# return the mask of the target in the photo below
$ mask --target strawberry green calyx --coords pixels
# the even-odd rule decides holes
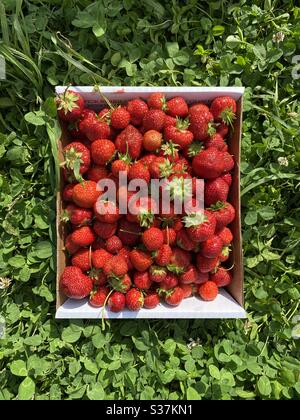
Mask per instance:
[[[184,223],[187,228],[191,227],[198,226],[208,221],[208,218],[204,213],[200,212],[196,212],[184,217],[183,220]]]
[[[154,214],[150,211],[145,210],[141,210],[138,216],[139,222],[141,227],[150,227],[154,220]]]
[[[64,223],[66,223],[70,221],[70,217],[69,213],[66,209],[64,210],[63,211],[61,217],[61,221]]]
[[[209,121],[208,126],[207,132],[209,136],[211,136],[215,134],[216,133],[216,129],[214,125],[210,122]]]
[[[228,257],[230,253],[230,247],[228,246],[224,246],[226,247],[223,247],[221,254],[223,257]]]
[[[57,109],[59,110],[63,110],[66,115],[68,112],[72,112],[75,109],[79,108],[79,106],[77,102],[78,100],[78,95],[74,94],[73,92],[67,91],[58,96],[59,103]]]
[[[170,181],[168,182],[165,188],[170,192],[170,197],[172,200],[177,199],[183,201],[185,197],[190,197],[192,194],[192,183],[182,177],[175,177]]]
[[[114,275],[110,275],[108,279],[109,283],[113,289],[114,289],[119,292],[123,292],[122,293],[126,292],[128,288],[126,284],[123,283],[124,276],[122,277],[121,277]]]
[[[65,160],[64,164],[67,169],[73,171],[75,177],[79,182],[83,179],[80,174],[80,165],[85,162],[81,159],[82,155],[82,153],[77,151],[76,148],[72,147],[64,153]]]
[[[163,96],[160,100],[162,103],[162,107],[160,108],[164,111],[166,111],[168,109],[167,104],[167,100],[165,96]]]
[[[103,271],[102,269],[98,269],[93,267],[88,273],[89,277],[91,277],[93,279],[97,279],[100,273],[104,272]],[[92,265],[91,263],[90,265]],[[91,253],[90,254],[91,256]]]
[[[161,147],[162,152],[163,150],[163,155],[165,156],[169,156],[173,158],[175,157],[178,152],[179,148],[179,146],[171,141],[164,143]]]
[[[167,158],[165,162],[160,164],[159,166],[160,174],[160,178],[166,178],[170,176],[173,172],[173,165]]]
[[[233,111],[232,107],[227,107],[220,113],[220,117],[225,124],[228,125],[233,126],[233,122],[236,117],[234,112]]]
[[[209,210],[213,211],[217,211],[226,207],[226,203],[221,201],[217,201],[217,202],[209,207]]]
[[[184,119],[177,117],[176,118],[176,127],[179,131],[183,131],[187,130],[190,124],[189,120],[188,118]]]
[[[174,264],[168,264],[167,267],[168,271],[169,271],[177,275],[183,274],[185,271],[186,270],[182,267],[178,266]]]
[[[199,154],[200,152],[204,147],[203,143],[199,141],[195,141],[189,146],[188,151],[188,155],[189,157],[193,157]]]

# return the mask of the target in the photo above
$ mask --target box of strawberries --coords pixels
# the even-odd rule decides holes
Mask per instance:
[[[241,318],[245,317],[243,293],[243,273],[240,204],[240,153],[243,87],[56,87],[56,101],[63,134],[59,140],[59,154],[61,162],[61,178],[57,199],[57,305],[56,318],[66,319],[91,318]]]

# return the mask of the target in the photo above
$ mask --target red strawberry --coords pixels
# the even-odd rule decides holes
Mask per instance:
[[[118,254],[120,250],[121,250],[123,246],[122,242],[118,236],[114,235],[113,236],[107,239],[105,246],[107,251],[111,253],[112,254]]]
[[[212,126],[213,120],[213,116],[206,105],[199,105],[190,108],[190,116],[189,114],[190,125],[189,130],[193,133],[195,140],[206,141],[208,137],[214,134],[215,130]]]
[[[170,176],[173,172],[173,164],[166,158],[162,157],[158,157],[154,160],[153,160],[149,167],[150,174],[152,178],[165,178]]]
[[[70,184],[66,185],[63,191],[62,197],[63,201],[72,201],[73,191],[75,184]]]
[[[180,284],[179,288],[180,287],[182,289],[183,293],[184,299],[190,297],[193,293],[193,286],[190,284]]]
[[[229,172],[234,168],[234,164],[235,164],[233,156],[231,155],[227,152],[223,152],[223,172]]]
[[[143,164],[148,167],[152,164],[151,163],[158,157],[156,155],[149,153],[150,154],[145,154],[144,156],[140,158],[139,162]]]
[[[97,140],[92,143],[91,150],[91,155],[94,162],[99,165],[104,165],[108,163],[113,157],[115,153],[115,146],[113,142],[109,140],[105,139],[100,139],[102,140]]]
[[[193,241],[188,234],[189,233],[185,230],[187,229],[182,229],[178,232],[177,233],[176,240],[177,246],[187,251],[191,251],[197,248],[197,242]]]
[[[71,238],[72,238],[72,234],[70,234],[66,237],[65,242],[65,249],[67,250],[70,255],[72,255],[77,252],[80,248],[81,247],[75,244],[74,244]]]
[[[61,120],[70,122],[75,121],[80,118],[81,113],[84,108],[84,100],[82,96],[78,93],[71,90],[68,90],[61,94],[56,98],[57,110],[58,108],[58,114]]]
[[[197,155],[193,158],[192,165],[193,170],[195,175],[201,178],[215,178],[221,175],[224,170],[224,165],[223,161],[225,152],[221,152],[214,148],[210,148],[203,150]]]
[[[146,131],[143,136],[143,145],[144,149],[150,152],[154,152],[155,151],[161,147],[162,139],[162,135],[159,131],[153,130],[148,130],[150,131]]]
[[[94,268],[99,269],[103,269],[105,263],[111,259],[113,255],[104,249],[100,249],[92,252],[92,264]]]
[[[151,130],[155,130],[160,132],[163,130],[165,118],[165,114],[162,110],[156,109],[151,109],[144,115],[143,122],[143,127],[145,131]]]
[[[168,115],[166,115],[164,125],[164,129],[168,126],[175,126],[176,124],[176,118],[174,117],[172,117]]]
[[[108,172],[105,166],[97,165],[95,165],[88,170],[86,175],[89,180],[96,182],[96,183],[102,179],[103,179],[107,178],[108,174]]]
[[[92,279],[94,286],[106,286],[107,284],[107,279],[104,273],[100,270],[94,268],[89,272],[89,276]]]
[[[117,223],[106,223],[98,221],[96,221],[93,226],[94,229],[96,233],[99,237],[103,239],[107,239],[115,234],[117,229]]]
[[[79,124],[79,128],[80,132],[84,134],[92,143],[96,140],[105,139],[110,138],[111,134],[111,130],[109,125],[104,121],[102,120],[97,117],[91,116],[87,116],[87,117],[82,119]]]
[[[188,120],[182,120],[178,119],[176,123],[176,126],[168,125],[164,130],[164,136],[166,140],[173,140],[171,141],[176,144],[181,148],[179,149],[184,149],[190,146],[193,141],[194,136],[192,132],[188,130],[189,124]]]
[[[218,257],[212,258],[208,258],[203,256],[199,253],[198,252],[196,259],[196,263],[198,270],[202,273],[207,273],[214,270],[218,265],[219,264],[219,260]]]
[[[76,179],[80,179],[80,174],[83,174],[87,172],[90,166],[90,152],[87,147],[86,147],[81,143],[77,141],[73,141],[66,146],[63,151],[65,162],[65,168],[68,170],[73,172]]]
[[[124,246],[118,253],[118,255],[123,257],[126,261],[128,266],[129,271],[133,269],[133,267],[130,258],[130,251],[131,251],[129,247]]]
[[[220,262],[224,262],[228,260],[230,252],[230,248],[227,246],[223,246],[221,253],[218,258],[219,258]]]
[[[126,220],[127,219],[123,219],[120,221],[118,235],[124,245],[133,246],[138,242],[139,242],[140,236],[142,229],[140,225],[136,223],[132,223]]]
[[[82,272],[81,268],[70,266],[66,266],[60,278],[60,288],[65,295],[70,298],[77,299],[83,299],[91,293],[93,286],[92,280]]]
[[[221,135],[219,133],[215,133],[205,142],[205,146],[206,148],[213,147],[221,151],[227,152],[228,148],[228,146]]]
[[[134,284],[137,288],[146,290],[150,289],[152,282],[152,280],[151,280],[148,272],[146,271],[144,272],[135,272],[134,275]]]
[[[117,222],[120,218],[119,209],[117,205],[114,202],[110,201],[105,201],[99,200],[95,203],[94,208],[94,213],[96,217],[100,222],[109,223],[113,224],[113,223]]]
[[[105,240],[99,237],[98,236],[92,245],[92,249],[95,250],[104,249],[105,247]]]
[[[120,277],[116,277],[114,276],[109,278],[109,282],[112,288],[119,292],[125,293],[129,291],[127,290],[130,290],[132,283],[130,278],[128,274],[124,274],[126,275]]]
[[[176,247],[174,248],[173,249],[172,256],[170,262],[172,264],[183,269],[186,269],[190,264],[191,260],[191,256],[190,252],[184,250]]]
[[[212,211],[215,217],[217,222],[216,227],[216,231],[220,231],[221,229],[229,224],[234,220],[235,216],[235,210],[233,206],[230,203],[226,202],[218,202],[210,208],[209,211]]]
[[[130,113],[128,112],[126,108],[122,107],[117,107],[119,108],[114,109],[111,114],[110,117],[111,124],[113,128],[120,130],[120,129],[124,129],[129,125],[131,117]]]
[[[130,253],[130,259],[133,266],[137,271],[143,272],[147,270],[151,265],[152,264],[152,260],[151,255],[143,251],[137,249],[133,249]]]
[[[153,265],[150,266],[149,273],[150,279],[152,282],[159,283],[165,280],[165,279],[167,275],[167,269],[164,267]]]
[[[171,246],[176,242],[176,232],[174,229],[167,226],[164,230],[163,228],[162,231],[164,238],[164,243]]]
[[[156,291],[152,291],[150,290],[144,296],[144,308],[148,309],[152,309],[156,307],[160,302],[160,300],[159,296]]]
[[[102,109],[98,114],[99,119],[107,123],[108,124],[110,124],[110,117],[112,110],[106,107]]]
[[[89,304],[94,307],[102,307],[104,304],[108,295],[109,291],[108,287],[104,287],[102,286],[103,287],[98,287],[96,291],[92,292],[89,299]]]
[[[193,283],[198,284],[202,283],[208,280],[208,274],[201,273],[192,265],[190,265],[183,274],[180,275],[179,279],[181,284],[189,284]]]
[[[214,119],[219,122],[220,121],[228,125],[232,125],[234,118],[235,120],[236,107],[236,103],[234,99],[228,96],[221,96],[223,97],[218,97],[213,100],[210,107],[210,111],[213,115]]]
[[[223,245],[229,245],[231,243],[233,239],[233,235],[231,231],[228,227],[224,227],[223,229],[218,232],[217,231],[218,236],[222,239],[223,243]]]
[[[72,256],[72,257],[71,261],[72,265],[78,267],[83,271],[87,271],[91,269],[91,253],[89,249],[84,248],[79,250]]]
[[[130,116],[130,122],[134,125],[140,125],[142,122],[144,116],[148,110],[147,104],[141,99],[138,98],[128,101],[127,106],[127,111],[129,112]]]
[[[112,173],[115,177],[119,177],[119,173],[121,172],[125,172],[128,174],[130,168],[130,164],[124,160],[122,159],[117,159],[112,162],[111,169]]]
[[[220,178],[224,180],[228,185],[230,187],[232,183],[232,177],[230,173],[226,173],[220,176]]]
[[[159,287],[164,290],[168,290],[172,289],[178,285],[178,277],[174,274],[170,272],[169,272],[164,280],[160,283]]]
[[[98,198],[101,192],[97,190],[97,184],[93,181],[83,181],[83,182],[75,185],[73,191],[72,197],[74,202],[80,207],[86,208],[90,208],[94,205]]]
[[[228,196],[229,191],[229,187],[228,184],[221,178],[219,177],[211,180],[207,180],[205,183],[204,194],[205,206],[210,206],[215,203],[219,201],[226,201]]]
[[[128,155],[133,159],[139,159],[142,149],[143,137],[141,133],[132,125],[128,125],[117,137],[115,143],[116,148],[121,154],[126,154],[128,148]]]
[[[209,258],[213,258],[218,257],[221,252],[223,247],[223,243],[220,237],[216,235],[214,235],[205,241],[201,243],[201,254],[205,257]]]
[[[142,236],[142,239],[143,243],[147,249],[147,250],[151,251],[155,251],[160,249],[163,245],[164,240],[162,231],[159,229],[155,227],[150,227],[149,229],[145,230]]]
[[[112,256],[109,260],[105,262],[103,269],[104,273],[109,277],[115,277],[113,276],[121,277],[125,275],[128,271],[128,266],[126,262],[125,258],[118,256]]]
[[[85,247],[91,245],[94,241],[96,237],[94,231],[88,226],[81,226],[83,227],[79,227],[73,231],[71,238],[72,242],[77,245],[83,247]]]
[[[160,266],[166,266],[170,263],[172,255],[172,250],[170,246],[166,244],[163,244],[157,252],[155,258],[156,263]]]
[[[165,110],[166,108],[166,99],[164,94],[159,92],[151,93],[147,101],[148,105],[150,109],[154,109]]]
[[[204,241],[213,236],[216,226],[216,220],[214,216],[211,212],[205,211],[200,211],[189,215],[184,217],[184,222],[187,229],[187,232],[192,241],[199,242]]]
[[[218,124],[216,130],[217,128],[217,133],[219,134],[224,138],[226,137],[229,131],[229,129],[228,125],[222,122]]]
[[[113,312],[120,312],[125,308],[126,300],[125,296],[123,293],[116,291],[115,290],[110,296],[107,303],[109,310]]]
[[[167,114],[173,117],[178,117],[185,118],[187,115],[189,111],[188,106],[184,98],[178,96],[171,99],[167,101],[167,106],[166,110]]]
[[[72,204],[69,204],[65,210],[62,219],[64,221],[70,221],[73,225],[77,226],[87,224],[91,222],[92,220],[93,214],[91,210],[78,207]]]
[[[147,167],[141,163],[139,162],[135,162],[130,168],[128,174],[128,178],[129,180],[142,179],[148,184],[150,181],[150,173]]]
[[[172,306],[178,306],[182,301],[184,297],[184,293],[182,289],[179,287],[175,287],[175,288],[168,291],[165,298],[165,302],[168,304]]]
[[[135,288],[131,288],[126,294],[126,305],[128,309],[132,311],[136,311],[143,307],[144,303],[144,298],[143,293],[139,290]]]
[[[223,267],[219,267],[215,273],[210,274],[210,280],[214,282],[218,287],[224,287],[229,285],[232,281],[232,276],[230,272],[231,271],[229,271]]]
[[[178,153],[179,147],[180,146],[171,141],[169,141],[164,143],[161,145],[161,149],[158,154],[158,155],[163,157],[167,159],[172,163],[174,163],[178,161],[179,159],[179,151]]]
[[[140,223],[141,227],[148,227],[152,224],[154,220],[154,216],[157,212],[157,207],[156,203],[154,199],[150,197],[142,197],[135,200],[130,200],[128,204],[129,204],[129,214],[126,215],[128,221]]]
[[[198,293],[201,298],[206,301],[211,301],[215,299],[217,297],[218,293],[218,288],[215,283],[211,281],[207,281],[207,282],[200,285],[198,289]]]

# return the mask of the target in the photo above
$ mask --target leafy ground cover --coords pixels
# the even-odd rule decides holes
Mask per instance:
[[[6,336],[0,342],[0,399],[186,399],[300,399],[299,307],[300,289],[299,278],[300,221],[299,212],[299,157],[300,112],[298,102],[300,69],[296,66],[300,37],[300,10],[289,0],[224,1],[200,2],[196,0],[163,2],[155,0],[45,1],[1,0],[0,5],[0,52],[6,61],[6,80],[0,80],[0,277],[0,312],[6,321]],[[54,86],[59,84],[90,85],[142,85],[247,86],[244,106],[242,182],[243,230],[245,265],[245,297],[248,320],[134,321],[109,322],[104,332],[99,322],[58,322],[54,320],[55,306],[55,165],[56,139],[59,134],[53,99]]]

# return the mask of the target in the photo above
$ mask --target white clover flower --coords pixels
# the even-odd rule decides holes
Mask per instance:
[[[276,41],[278,43],[283,41],[285,37],[284,33],[280,31],[281,32],[279,32],[275,34],[273,34],[272,40],[275,44]]]
[[[188,349],[191,350],[192,350],[192,348],[202,345],[200,343],[200,338],[198,338],[195,340],[191,338],[189,338],[189,342],[190,341],[187,345]]]
[[[285,157],[279,157],[278,160],[279,165],[284,166],[288,166],[289,162],[287,158]]]

